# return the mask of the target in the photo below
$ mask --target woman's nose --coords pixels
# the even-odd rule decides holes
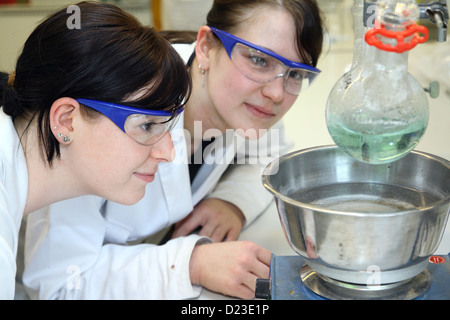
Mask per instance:
[[[151,151],[150,156],[160,162],[172,162],[175,157],[175,151],[172,139],[170,132],[168,132],[163,135],[163,137],[152,146],[152,150]]]
[[[285,77],[281,76],[277,78],[268,83],[267,83],[263,86],[262,91],[263,95],[271,99],[272,101],[277,103],[282,101],[284,99],[285,91]]]

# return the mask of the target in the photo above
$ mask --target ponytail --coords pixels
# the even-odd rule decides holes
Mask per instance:
[[[14,87],[14,83],[15,73],[9,74],[2,72],[0,72],[0,107],[2,108],[4,113],[12,117],[13,119],[22,114],[24,110],[21,107],[20,101],[17,90]]]
[[[6,88],[8,81],[9,75],[3,72],[0,72],[0,108],[5,103],[4,98],[5,92],[7,88]]]

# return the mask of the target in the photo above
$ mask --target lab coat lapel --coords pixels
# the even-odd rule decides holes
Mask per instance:
[[[237,151],[242,146],[243,140],[233,133],[235,131],[228,130],[226,134],[218,137],[205,150],[203,155],[204,163],[198,173],[192,184],[192,201],[194,206],[211,192],[217,184],[225,171],[231,163],[233,163]]]
[[[189,170],[187,164],[188,159],[185,136],[183,127],[184,119],[184,115],[182,115],[177,124],[171,133],[174,146],[175,156],[172,162],[160,164],[158,171],[160,176],[161,184],[164,194],[168,211],[170,222],[178,221],[180,218],[185,216],[192,211],[193,205],[190,184]]]

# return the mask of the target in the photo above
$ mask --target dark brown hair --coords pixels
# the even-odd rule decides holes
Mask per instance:
[[[279,7],[283,8],[291,14],[296,24],[295,29],[297,30],[296,39],[298,53],[302,60],[302,62],[313,66],[317,65],[319,57],[322,51],[323,37],[323,21],[322,14],[315,0],[214,0],[212,7],[207,16],[207,25],[227,32],[232,34],[239,26],[243,22],[248,18],[248,13],[249,9],[256,9],[262,6]]]
[[[82,2],[77,4],[80,14],[80,28],[69,29],[67,22],[71,15],[65,8],[50,16],[33,31],[25,43],[15,69],[16,74],[13,83],[8,84],[8,75],[0,72],[0,103],[5,113],[13,118],[28,115],[38,120],[38,132],[47,161],[51,165],[54,158],[60,156],[59,143],[52,134],[49,122],[49,110],[54,101],[61,97],[88,98],[123,104],[144,109],[164,109],[182,104],[188,98],[191,88],[191,80],[182,60],[169,43],[152,28],[143,26],[136,18],[114,5],[94,2]],[[134,101],[124,102],[133,92],[150,86],[148,92]],[[83,110],[83,114],[91,114],[93,109]]]

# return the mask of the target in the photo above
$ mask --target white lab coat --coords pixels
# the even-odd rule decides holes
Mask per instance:
[[[187,216],[198,202],[205,198],[217,198],[231,202],[240,208],[245,216],[247,225],[269,205],[273,198],[264,188],[261,182],[261,170],[268,162],[289,151],[291,144],[285,139],[282,123],[277,124],[276,135],[269,133],[264,137],[276,137],[268,149],[263,138],[261,142],[248,141],[236,135],[231,139],[216,139],[210,148],[215,150],[215,157],[210,152],[204,161],[210,165],[202,165],[191,186],[187,162],[188,157],[183,127],[183,119],[179,120],[172,135],[177,156],[173,162],[160,164],[155,180],[147,186],[145,197],[134,206],[124,206],[91,196],[62,201],[28,216],[25,252],[25,269],[23,281],[31,298],[48,299],[181,299],[198,297],[202,289],[192,285],[189,276],[189,261],[194,246],[210,240],[194,235],[175,239],[162,246],[148,244],[128,245],[147,237]],[[190,44],[176,48],[186,62],[194,48]],[[244,157],[249,164],[238,164]]]
[[[28,175],[26,161],[20,141],[11,119],[0,108],[0,299],[14,299],[16,267],[16,258],[18,243],[18,238],[19,230],[25,208],[28,188]]]

